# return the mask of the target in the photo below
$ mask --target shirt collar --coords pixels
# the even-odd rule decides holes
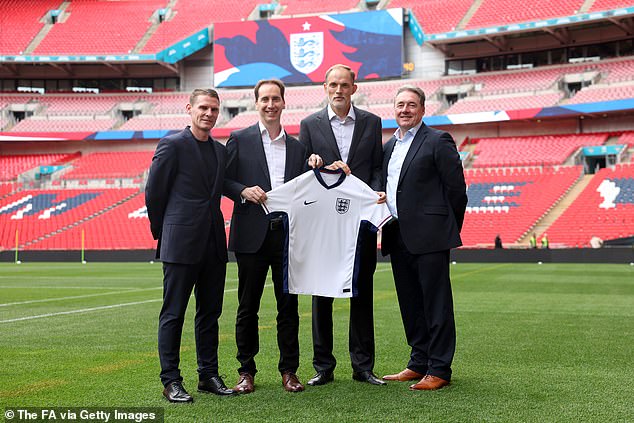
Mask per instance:
[[[280,140],[285,141],[286,139],[286,133],[283,126],[281,126],[281,131],[277,138],[276,139],[272,139],[271,141],[275,141]],[[261,121],[258,121],[259,131],[262,136],[265,132],[270,138],[270,134],[269,134],[267,129]]]
[[[330,122],[335,116],[339,121],[339,118],[333,110],[330,104],[329,104],[327,109],[328,115]],[[352,121],[356,121],[356,115],[354,111],[354,108],[351,104],[349,111],[347,115]]]
[[[408,130],[403,138],[400,138],[400,128],[397,128],[394,134],[394,138],[395,137],[397,141],[403,141],[406,137],[407,139],[407,134],[411,134],[411,139],[413,139],[422,125],[423,121],[421,120],[418,125]]]

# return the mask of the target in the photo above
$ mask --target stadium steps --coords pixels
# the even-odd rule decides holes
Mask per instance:
[[[467,162],[468,163],[463,163],[465,168],[472,168],[472,164],[475,158],[475,156],[474,152],[476,148],[477,144],[473,144],[467,143],[462,147],[461,152],[466,152],[470,153],[470,156]]]
[[[144,35],[139,41],[132,51],[134,53],[140,53],[146,45],[150,39],[155,33],[161,24],[159,21],[155,21],[148,29]],[[169,9],[174,10],[177,0],[170,0],[164,9]]]
[[[475,0],[472,4],[469,9],[464,16],[458,23],[456,26],[456,30],[461,30],[465,28],[473,16],[477,11],[483,2],[485,0]]]
[[[621,144],[620,140],[620,136],[616,136],[612,135],[614,136],[609,136],[604,145],[616,145]]]
[[[583,13],[587,13],[591,8],[594,4],[596,0],[585,0],[577,12],[579,14]]]
[[[46,23],[35,37],[31,41],[27,46],[24,51],[23,55],[28,55],[32,54],[34,50],[38,47],[40,43],[53,28],[54,24]],[[66,19],[67,15],[65,12],[67,8],[70,4],[70,1],[64,1],[58,8],[61,12],[59,22],[63,23]]]
[[[128,201],[129,201],[136,197],[140,193],[136,192],[108,206],[101,210],[72,223],[47,234],[40,236],[37,238],[19,245],[19,249],[25,248],[32,245],[54,236],[69,230],[101,215]]]
[[[516,243],[517,245],[527,244],[532,233],[536,234],[539,239],[543,233],[547,232],[547,230],[565,211],[578,197],[584,190],[591,181],[594,175],[582,175],[573,186],[569,188],[565,194],[528,230]]]

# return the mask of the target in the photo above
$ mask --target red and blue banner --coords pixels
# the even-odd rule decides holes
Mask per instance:
[[[288,84],[304,84],[314,82],[323,82],[325,71],[333,65],[340,63],[348,65],[356,72],[358,80],[395,77],[400,77],[402,73],[403,19],[403,8],[367,12],[313,16],[298,18],[263,20],[241,22],[217,23],[214,27],[214,86],[222,87],[254,86],[259,79],[277,78]]]

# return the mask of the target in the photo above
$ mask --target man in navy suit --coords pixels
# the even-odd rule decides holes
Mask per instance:
[[[210,132],[217,120],[220,104],[218,93],[210,89],[195,89],[185,109],[191,117],[191,125],[180,132],[160,140],[153,158],[145,190],[145,199],[153,237],[158,240],[157,257],[163,261],[163,305],[159,317],[158,346],[161,369],[161,380],[165,388],[163,394],[171,403],[193,402],[192,398],[183,386],[179,368],[181,335],[186,308],[193,289],[196,300],[195,333],[199,380],[198,391],[221,395],[233,395],[234,391],[227,388],[218,374],[218,321],[222,310],[227,258],[225,230],[220,204],[225,171],[226,153],[225,147],[211,138]]]
[[[277,305],[277,341],[280,353],[278,368],[282,376],[282,385],[288,392],[299,392],[305,390],[296,375],[299,364],[299,320],[297,295],[283,293],[283,255],[285,238],[282,218],[269,220],[260,205],[266,200],[266,192],[289,181],[307,170],[306,148],[296,139],[286,134],[281,124],[281,117],[285,104],[284,98],[285,86],[280,80],[260,80],[254,88],[255,105],[259,115],[259,122],[247,128],[232,132],[227,143],[228,158],[224,193],[234,201],[234,205],[229,240],[229,249],[235,252],[238,266],[238,296],[239,302],[236,321],[237,358],[240,363],[239,378],[235,391],[246,394],[255,391],[254,379],[257,372],[255,357],[259,351],[258,314],[269,267],[272,271],[273,287]]]
[[[307,146],[308,154],[315,154],[332,168],[341,168],[348,174],[352,173],[376,191],[381,191],[382,137],[381,120],[378,116],[352,106],[351,97],[357,89],[354,70],[347,66],[340,64],[331,67],[325,74],[324,89],[328,98],[328,105],[322,110],[313,114],[300,122],[300,141]],[[376,234],[365,237],[361,247],[360,272],[358,282],[358,296],[350,299],[349,349],[353,373],[353,379],[375,385],[386,385],[373,372],[375,355],[373,308],[373,275],[376,268]],[[309,385],[322,385],[334,381],[335,358],[333,354],[333,325],[332,314],[333,298],[313,296],[312,319],[313,345],[314,351],[313,364],[317,374],[308,381]],[[382,191],[376,199],[383,202],[385,197]],[[315,164],[309,160],[310,166]]]
[[[450,249],[462,245],[460,235],[467,203],[466,188],[462,164],[453,139],[448,133],[427,127],[423,122],[425,94],[419,87],[403,85],[397,92],[395,100],[395,117],[399,128],[384,147],[383,181],[386,187],[387,204],[395,220],[383,227],[382,250],[384,255],[390,254],[396,289],[407,341],[411,348],[410,360],[404,370],[396,374],[383,376],[385,380],[411,381],[420,380],[409,388],[415,390],[435,390],[448,385],[451,378],[451,366],[455,350],[456,336],[449,270]]]

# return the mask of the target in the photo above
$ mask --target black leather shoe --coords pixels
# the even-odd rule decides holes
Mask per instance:
[[[222,396],[234,395],[238,393],[232,389],[227,388],[225,384],[220,376],[212,376],[212,377],[199,381],[198,388],[199,392],[209,393]]]
[[[318,371],[307,383],[307,385],[311,386],[315,386],[324,385],[330,382],[334,381],[334,376],[333,372]]]
[[[189,403],[193,402],[193,398],[185,389],[180,381],[175,381],[167,385],[164,389],[163,394],[168,401],[174,403]]]
[[[379,378],[371,371],[364,371],[360,372],[352,372],[352,378],[357,381],[369,383],[373,385],[387,385],[387,383]]]

